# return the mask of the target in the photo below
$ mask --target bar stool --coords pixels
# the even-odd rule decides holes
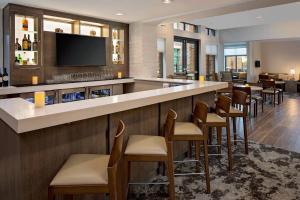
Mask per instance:
[[[125,151],[125,160],[126,180],[128,184],[139,184],[137,183],[130,183],[130,174],[131,162],[164,162],[167,167],[168,175],[168,179],[169,183],[159,183],[162,184],[169,184],[169,199],[174,200],[175,198],[174,173],[173,164],[173,145],[171,137],[174,133],[175,119],[176,121],[177,116],[176,112],[170,109],[167,116],[164,128],[165,137],[160,136],[142,135],[130,135],[128,141]],[[144,183],[147,184],[152,184],[150,183]]]
[[[117,174],[119,163],[121,159],[125,125],[121,120],[119,123],[112,150],[111,155],[89,154],[74,154],[70,156],[63,166],[58,172],[50,184],[48,191],[48,200],[54,200],[56,194],[60,194],[67,195],[73,198],[73,195],[82,194],[89,194],[106,193],[110,195],[110,199],[116,200],[121,198],[121,193],[117,187],[118,183],[120,179]]]
[[[195,162],[199,163],[200,161],[200,145],[203,144],[204,146],[205,169],[205,173],[193,173],[175,174],[175,176],[198,175],[206,174],[205,175],[206,179],[207,193],[210,193],[210,180],[209,176],[208,157],[208,133],[205,124],[203,124],[202,129],[203,130],[200,129],[199,124],[199,120],[202,121],[206,121],[207,117],[208,110],[208,106],[204,103],[200,102],[198,102],[195,107],[193,114],[193,122],[176,122],[175,124],[175,128],[174,135],[171,136],[171,140],[174,141],[191,141],[196,143],[195,156],[196,160],[174,161],[175,163],[178,162]]]
[[[224,117],[227,115],[233,119],[233,125],[234,141],[234,145],[238,144],[237,143],[237,141],[241,141],[242,140],[237,140],[236,127],[236,118],[239,117],[243,118],[244,139],[243,141],[245,145],[245,154],[248,154],[248,142],[247,125],[248,105],[247,101],[248,95],[248,94],[242,91],[236,90],[233,91],[232,100],[232,105],[228,114],[223,111],[221,111],[220,115]]]
[[[207,154],[210,156],[221,156],[222,134],[222,128],[225,127],[226,129],[227,138],[228,160],[228,168],[230,172],[232,169],[233,162],[232,157],[231,145],[230,126],[229,116],[228,114],[230,109],[231,101],[229,97],[222,95],[221,95],[217,98],[216,105],[216,113],[209,113],[208,112],[206,121],[202,120],[201,119],[200,124],[204,125],[208,128],[217,128],[217,145],[207,145],[210,146],[217,146],[218,148],[218,153],[216,154]],[[209,137],[210,143],[212,140],[212,133],[209,133]],[[225,114],[223,114],[224,118],[219,115],[221,112],[225,112]]]

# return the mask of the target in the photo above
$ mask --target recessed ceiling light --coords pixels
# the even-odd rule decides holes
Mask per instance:
[[[257,16],[256,19],[262,19],[264,17],[260,16]]]
[[[123,13],[119,12],[114,15],[120,16],[123,16],[125,14]]]
[[[167,4],[169,4],[173,2],[175,0],[162,0],[162,3]]]

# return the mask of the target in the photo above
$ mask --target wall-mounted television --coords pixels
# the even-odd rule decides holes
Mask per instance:
[[[105,38],[78,35],[70,34],[66,34],[56,33],[56,42],[57,64],[59,66],[106,66],[106,43]]]

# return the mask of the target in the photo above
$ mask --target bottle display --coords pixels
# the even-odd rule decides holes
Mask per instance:
[[[32,44],[32,49],[33,51],[37,51],[38,49],[37,35],[35,34],[34,36],[34,40]]]
[[[124,64],[124,30],[122,29],[112,29],[112,60],[113,64]]]
[[[15,49],[15,50],[19,51],[23,49],[22,48],[19,42],[19,38],[16,38]]]
[[[28,21],[26,17],[25,15],[22,21],[22,30],[24,31],[28,31]]]
[[[7,70],[6,72],[6,68],[4,68],[3,75],[2,74],[3,80],[3,84],[2,82],[3,87],[7,87],[8,85],[9,80]]]
[[[38,33],[39,35],[38,29],[39,31],[38,25],[37,27],[39,21],[38,17],[15,14],[15,25],[14,30],[15,28],[15,34],[14,38],[15,42],[14,48],[15,52],[15,56],[14,54],[15,59],[14,64],[20,66],[20,67],[24,67],[28,65],[38,65],[39,63],[39,46],[38,37],[39,39]]]
[[[29,50],[30,52],[32,44],[30,39],[30,35],[28,33],[27,42],[27,48],[28,46],[27,50]]]
[[[25,52],[26,51],[28,50],[28,41],[25,33],[22,41],[22,48]]]

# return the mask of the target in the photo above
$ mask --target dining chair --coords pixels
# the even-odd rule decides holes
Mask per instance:
[[[267,95],[272,97],[273,106],[275,107],[276,103],[276,96],[278,96],[277,98],[278,106],[280,103],[279,91],[276,89],[276,85],[274,80],[264,80],[262,81],[263,87],[264,90],[262,91],[263,97],[264,102],[266,102],[266,99]]]

